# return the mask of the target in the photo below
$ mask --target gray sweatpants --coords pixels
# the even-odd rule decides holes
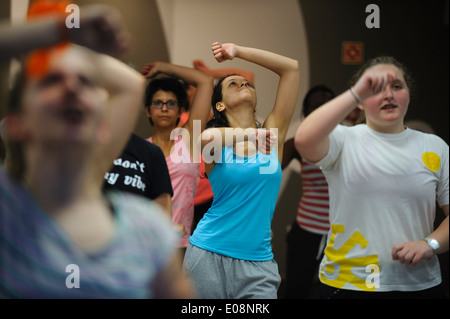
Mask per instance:
[[[197,297],[203,299],[277,299],[277,290],[281,281],[276,260],[264,261],[252,261],[237,259],[214,253],[189,244],[186,251],[183,267],[185,271],[189,274],[193,281]]]

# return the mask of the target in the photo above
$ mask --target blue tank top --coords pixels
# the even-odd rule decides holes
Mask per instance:
[[[213,202],[211,207],[200,221],[190,239],[192,245],[220,254],[234,258],[255,261],[265,261],[273,259],[271,244],[271,224],[282,179],[282,169],[274,148],[269,156],[259,152],[249,157],[242,157],[235,154],[232,146],[222,148],[221,161],[217,163],[209,176],[210,182],[214,196]]]

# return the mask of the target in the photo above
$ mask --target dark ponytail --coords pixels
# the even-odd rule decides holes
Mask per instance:
[[[225,79],[230,76],[234,75],[236,74],[231,74],[222,78],[215,84],[212,97],[211,99],[211,103],[213,114],[213,118],[209,121],[206,124],[206,129],[214,127],[230,127],[229,123],[225,115],[217,110],[216,105],[217,103],[222,101],[223,97],[222,92],[222,84]]]

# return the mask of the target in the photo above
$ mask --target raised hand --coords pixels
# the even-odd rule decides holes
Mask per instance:
[[[125,24],[120,13],[115,9],[106,5],[90,5],[82,8],[80,16],[80,28],[73,28],[69,30],[70,41],[89,48],[95,51],[117,57],[119,57],[127,51],[130,45],[130,36],[125,27]]]
[[[386,86],[396,79],[395,73],[391,71],[379,70],[375,70],[368,68],[364,73],[358,81],[354,86],[353,89],[362,101],[363,100],[384,90]]]
[[[160,66],[162,62],[153,62],[151,63],[147,63],[144,67],[142,72],[141,72],[144,77],[146,78],[150,78],[160,72],[161,72],[160,67]]]
[[[197,59],[193,61],[193,67],[197,70],[199,70],[206,73],[210,73],[210,68],[205,64],[203,60]]]
[[[237,47],[236,45],[232,43],[228,43],[222,44],[218,42],[214,42],[212,45],[212,50],[215,58],[218,62],[222,62],[228,60],[232,60],[236,55]]]

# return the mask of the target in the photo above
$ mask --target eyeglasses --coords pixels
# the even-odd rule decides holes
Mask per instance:
[[[151,107],[154,109],[162,109],[165,104],[168,110],[169,109],[174,109],[178,107],[178,102],[175,100],[169,100],[165,102],[164,102],[160,100],[156,100],[151,102]]]

